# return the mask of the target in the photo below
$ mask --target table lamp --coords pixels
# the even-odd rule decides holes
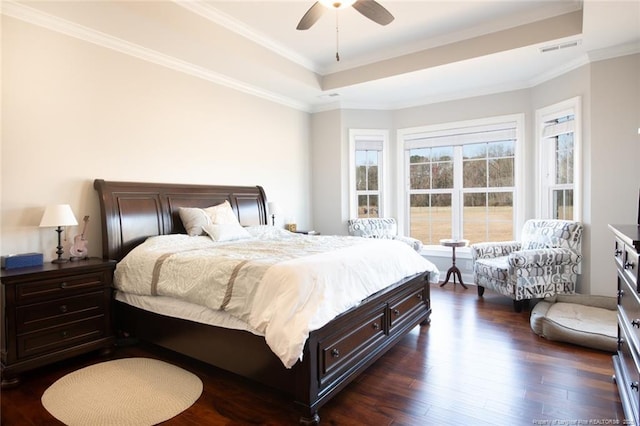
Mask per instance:
[[[272,219],[272,226],[275,226],[275,216],[279,214],[280,214],[280,209],[279,205],[275,202],[268,202],[268,209],[271,215]]]
[[[68,259],[62,259],[63,249],[61,242],[62,226],[74,226],[78,224],[71,207],[67,204],[62,204],[60,205],[48,205],[45,210],[40,223],[39,227],[57,227],[56,231],[58,234],[57,259],[52,260],[52,263],[63,263],[68,262]]]

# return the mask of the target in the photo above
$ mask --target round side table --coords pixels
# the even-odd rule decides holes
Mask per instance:
[[[448,247],[452,247],[452,265],[447,272],[446,277],[444,281],[440,286],[441,287],[445,285],[449,282],[450,277],[453,275],[453,282],[454,288],[456,283],[456,275],[462,287],[466,289],[468,288],[463,282],[459,268],[456,265],[456,257],[455,252],[457,247],[465,247],[469,244],[469,240],[459,239],[440,239],[440,245]]]

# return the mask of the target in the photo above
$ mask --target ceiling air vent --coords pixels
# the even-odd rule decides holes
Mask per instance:
[[[544,53],[561,50],[567,48],[576,47],[581,44],[581,40],[572,40],[574,41],[570,41],[563,43],[551,45],[548,45],[540,48],[540,53]]]

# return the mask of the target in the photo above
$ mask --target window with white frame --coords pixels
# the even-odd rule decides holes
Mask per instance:
[[[581,203],[580,154],[581,150],[580,131],[580,97],[572,99],[538,110],[536,115],[538,126],[538,167],[539,171],[538,208],[538,217],[552,219],[581,220]]]
[[[401,130],[399,134],[399,145],[404,152],[403,168],[404,172],[404,216],[410,236],[420,239],[426,244],[439,244],[439,239],[454,238],[465,238],[471,242],[513,240],[515,230],[514,225],[522,222],[523,209],[517,193],[522,189],[522,173],[520,149],[523,115],[514,115],[489,119]]]
[[[384,130],[356,129],[351,129],[349,133],[350,147],[350,210],[352,218],[368,218],[383,217],[384,209],[386,155],[388,143],[388,131]]]

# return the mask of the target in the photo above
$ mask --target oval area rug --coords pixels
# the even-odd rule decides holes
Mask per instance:
[[[104,362],[89,366],[68,374],[55,382],[44,393],[41,400],[46,410],[59,420],[68,425],[154,425],[174,417],[191,406],[201,395],[203,387],[202,381],[194,374],[175,366],[162,361],[146,358],[125,358]]]

